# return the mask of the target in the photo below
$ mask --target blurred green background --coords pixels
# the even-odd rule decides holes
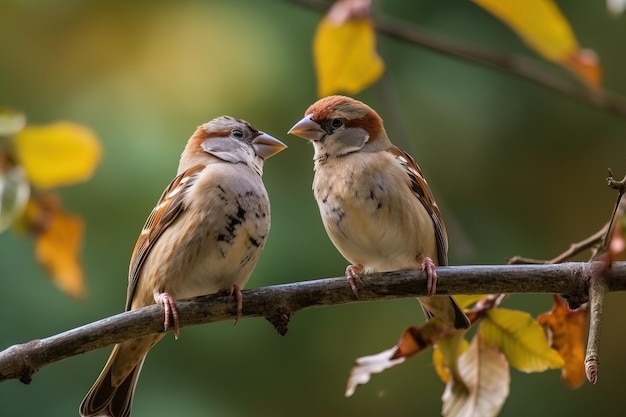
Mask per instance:
[[[104,159],[92,181],[60,190],[67,211],[84,216],[86,228],[83,257],[89,294],[85,301],[75,301],[56,290],[34,259],[31,240],[10,231],[0,235],[0,348],[47,336],[123,311],[128,261],[138,233],[161,192],[174,175],[181,150],[196,126],[223,113],[243,118],[289,144],[290,148],[266,163],[265,182],[272,201],[273,228],[263,256],[247,287],[252,287],[341,275],[346,265],[325,235],[311,192],[313,149],[302,140],[285,134],[317,96],[310,45],[319,13],[282,1],[72,1],[0,0],[0,103],[23,110],[33,125],[65,119],[88,125],[98,133],[104,148]],[[357,96],[379,111],[393,140],[413,154],[427,175],[450,228],[450,264],[499,264],[513,254],[547,259],[597,230],[607,220],[616,195],[603,184],[608,166],[620,177],[626,172],[626,123],[617,117],[578,103],[523,80],[428,52],[382,37],[378,46],[387,65],[385,80]],[[280,338],[263,319],[242,320],[234,330],[231,322],[183,329],[179,342],[168,336],[149,353],[135,396],[134,416],[198,416],[439,415],[443,386],[435,374],[428,353],[376,377],[349,399],[342,397],[348,373],[355,357],[376,353],[393,345],[404,328],[424,320],[415,299],[305,310],[293,316],[288,335]],[[606,300],[599,384],[572,391],[560,383],[558,370],[530,376],[512,370],[511,393],[503,409],[503,416],[562,415],[613,414],[624,407],[623,388],[626,302],[623,294],[610,294]],[[72,416],[110,353],[107,348],[44,367],[27,387],[14,380],[0,384],[0,416]],[[506,27],[468,1],[390,0],[376,3],[381,12],[499,51],[533,55]],[[558,2],[572,24],[582,45],[598,51],[604,67],[606,87],[626,95],[626,17],[610,18],[603,2]],[[537,314],[550,308],[550,295],[515,295],[505,305]],[[546,64],[545,69],[569,78],[565,72]]]

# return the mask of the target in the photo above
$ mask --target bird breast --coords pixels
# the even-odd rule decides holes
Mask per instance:
[[[314,192],[327,233],[339,251],[350,263],[363,265],[367,272],[415,268],[420,267],[422,258],[427,255],[436,261],[437,253],[433,222],[430,216],[410,187],[410,180],[405,170],[389,153],[362,153],[346,155],[339,165],[337,158],[329,158],[327,162],[317,166],[314,181]]]
[[[241,171],[251,169],[243,164],[209,164],[185,197],[185,211],[159,239],[149,256],[157,258],[157,262],[148,261],[139,282],[149,284],[153,291],[167,292],[177,299],[213,293],[227,289],[235,284],[241,287],[245,285],[263,248],[270,226],[270,213],[269,200],[260,175]],[[172,233],[174,227],[184,233]]]

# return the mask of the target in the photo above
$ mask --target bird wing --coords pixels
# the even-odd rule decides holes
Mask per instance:
[[[185,171],[172,180],[161,196],[157,204],[149,216],[136,243],[131,259],[129,271],[129,282],[127,294],[126,311],[130,310],[142,267],[150,252],[159,238],[164,232],[179,216],[186,209],[183,205],[184,196],[197,179],[200,173],[205,167],[204,165],[197,165]]]
[[[434,227],[437,245],[438,261],[438,265],[447,265],[447,234],[441,213],[436,203],[425,178],[421,170],[410,155],[401,149],[394,146],[387,150],[398,159],[405,168],[410,180],[411,187],[414,194],[419,200],[430,215]]]

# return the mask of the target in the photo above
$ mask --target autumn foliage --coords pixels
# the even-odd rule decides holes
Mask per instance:
[[[36,258],[59,288],[75,298],[83,297],[86,292],[80,258],[84,225],[81,218],[67,213],[63,210],[60,199],[52,190],[57,187],[85,181],[91,177],[101,158],[101,148],[98,139],[89,128],[70,122],[59,122],[47,125],[33,126],[25,124],[25,115],[6,109],[0,113],[0,137],[6,137],[0,144],[0,183],[0,231],[14,224],[17,231],[30,234],[34,237]]]
[[[318,93],[320,97],[342,92],[350,94],[356,94],[376,82],[384,73],[384,63],[376,49],[376,37],[373,22],[369,17],[371,0],[338,0],[329,10],[319,23],[315,34],[313,47],[315,64],[318,82]],[[581,48],[571,27],[554,2],[550,0],[530,0],[526,1],[512,0],[471,0],[476,4],[499,19],[518,35],[527,45],[543,58],[570,71],[591,88],[599,87],[601,83],[602,73],[598,58],[592,50]]]

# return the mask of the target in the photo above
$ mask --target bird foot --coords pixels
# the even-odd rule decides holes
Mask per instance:
[[[357,298],[359,298],[356,283],[358,283],[362,286],[364,286],[360,276],[364,269],[363,265],[350,265],[346,268],[345,275],[347,280],[353,292]]]
[[[171,295],[166,292],[162,293],[154,292],[154,298],[155,302],[164,306],[165,317],[164,320],[164,331],[168,331],[170,324],[170,317],[172,318],[174,331],[175,339],[179,339],[179,317],[177,309],[175,305],[175,301]]]
[[[239,286],[235,284],[231,286],[226,290],[228,292],[229,296],[235,295],[237,303],[237,308],[236,317],[233,324],[233,327],[237,325],[238,322],[242,315],[243,303],[243,298],[241,290]]]
[[[430,257],[426,257],[422,259],[422,270],[426,273],[427,279],[427,292],[428,296],[434,296],[436,293],[437,275],[436,271],[436,267],[434,263]]]

